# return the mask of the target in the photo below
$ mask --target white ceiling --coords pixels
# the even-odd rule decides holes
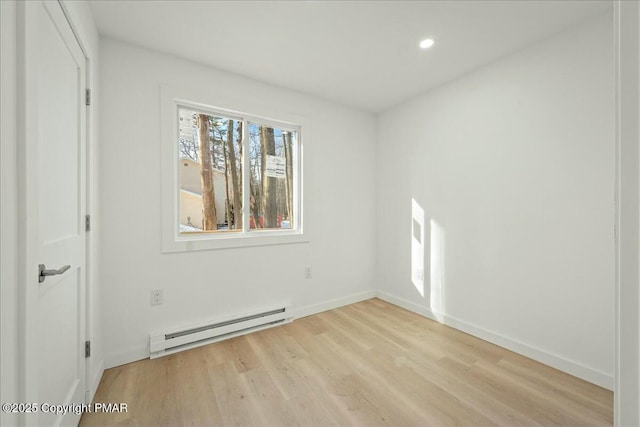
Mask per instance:
[[[94,1],[90,2],[99,31],[103,35],[194,61],[261,81],[311,94],[371,112],[378,112],[539,40],[608,10],[610,1],[267,1]],[[437,42],[431,50],[421,51],[417,45],[424,37],[432,37]]]

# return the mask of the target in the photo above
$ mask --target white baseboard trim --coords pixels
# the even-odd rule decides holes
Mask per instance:
[[[139,360],[148,359],[150,355],[149,346],[148,341],[145,345],[122,352],[108,355],[105,356],[105,361],[104,361],[106,369],[112,368],[118,366],[134,362]]]
[[[383,291],[377,291],[376,296],[385,301],[449,326],[522,355],[609,390],[614,390],[614,378],[610,375],[585,366],[573,361],[556,355],[471,324],[448,316],[434,313],[429,309],[402,298],[397,297]]]
[[[293,319],[304,317],[321,312],[377,297],[377,291],[370,290],[355,294],[293,309],[292,310]],[[147,342],[145,345],[122,352],[106,355],[104,363],[107,369],[144,359],[150,358],[149,346]]]
[[[294,319],[308,316],[325,311],[341,307],[347,305],[359,302],[376,297],[378,293],[374,290],[370,290],[347,296],[334,299],[310,305],[299,307],[292,311],[294,315]]]
[[[88,403],[92,402],[103,375],[105,368],[104,359],[98,365],[98,367],[92,376],[91,381],[88,388],[89,394],[88,399]]]
[[[434,314],[429,308],[421,306],[405,299],[397,297],[384,291],[378,291],[370,290],[351,295],[297,308],[292,311],[294,320],[300,318],[377,297],[385,301],[444,324],[532,359],[612,391],[615,383],[613,376],[582,365],[576,362],[553,354],[458,319],[446,315]],[[97,378],[92,385],[92,398],[95,393],[104,369],[106,369],[149,358],[149,347],[146,345],[126,351],[109,355],[105,359],[104,364],[96,373]]]

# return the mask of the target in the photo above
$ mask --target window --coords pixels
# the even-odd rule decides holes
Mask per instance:
[[[238,113],[193,102],[163,97],[163,134],[169,131],[170,139],[163,135],[163,191],[165,208],[163,216],[163,251],[172,251],[302,242],[301,193],[301,127],[290,123]],[[168,167],[169,151],[173,167]],[[164,122],[168,119],[174,123],[169,127]],[[166,177],[168,170],[173,179]],[[172,198],[165,193],[173,194]]]
[[[180,234],[211,232],[234,232],[242,229],[242,121],[220,115],[211,115],[186,108],[178,108],[179,123],[178,134],[178,165],[179,207],[180,213],[178,221]]]

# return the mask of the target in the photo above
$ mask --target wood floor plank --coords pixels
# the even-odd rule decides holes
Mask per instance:
[[[611,392],[512,352],[377,299],[373,299],[300,319],[288,324],[157,359],[141,361],[106,370],[93,402],[128,403],[126,413],[84,413],[80,426],[472,426],[579,426],[610,427],[613,423],[613,396]]]
[[[421,358],[417,355],[413,358],[414,354],[407,357],[403,357],[399,358],[398,363],[405,365],[411,368],[416,375],[418,375],[426,381],[432,382],[455,397],[486,417],[487,419],[491,420],[490,425],[527,426],[536,426],[541,425],[528,418],[526,414],[520,413],[514,408],[506,404],[500,400],[476,387],[464,379],[455,376],[445,370],[439,369],[437,364],[430,363]]]

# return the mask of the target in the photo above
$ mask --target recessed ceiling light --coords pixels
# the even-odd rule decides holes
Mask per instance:
[[[428,38],[423,40],[419,43],[419,47],[423,49],[427,49],[433,46],[435,42],[434,41],[433,39]]]

